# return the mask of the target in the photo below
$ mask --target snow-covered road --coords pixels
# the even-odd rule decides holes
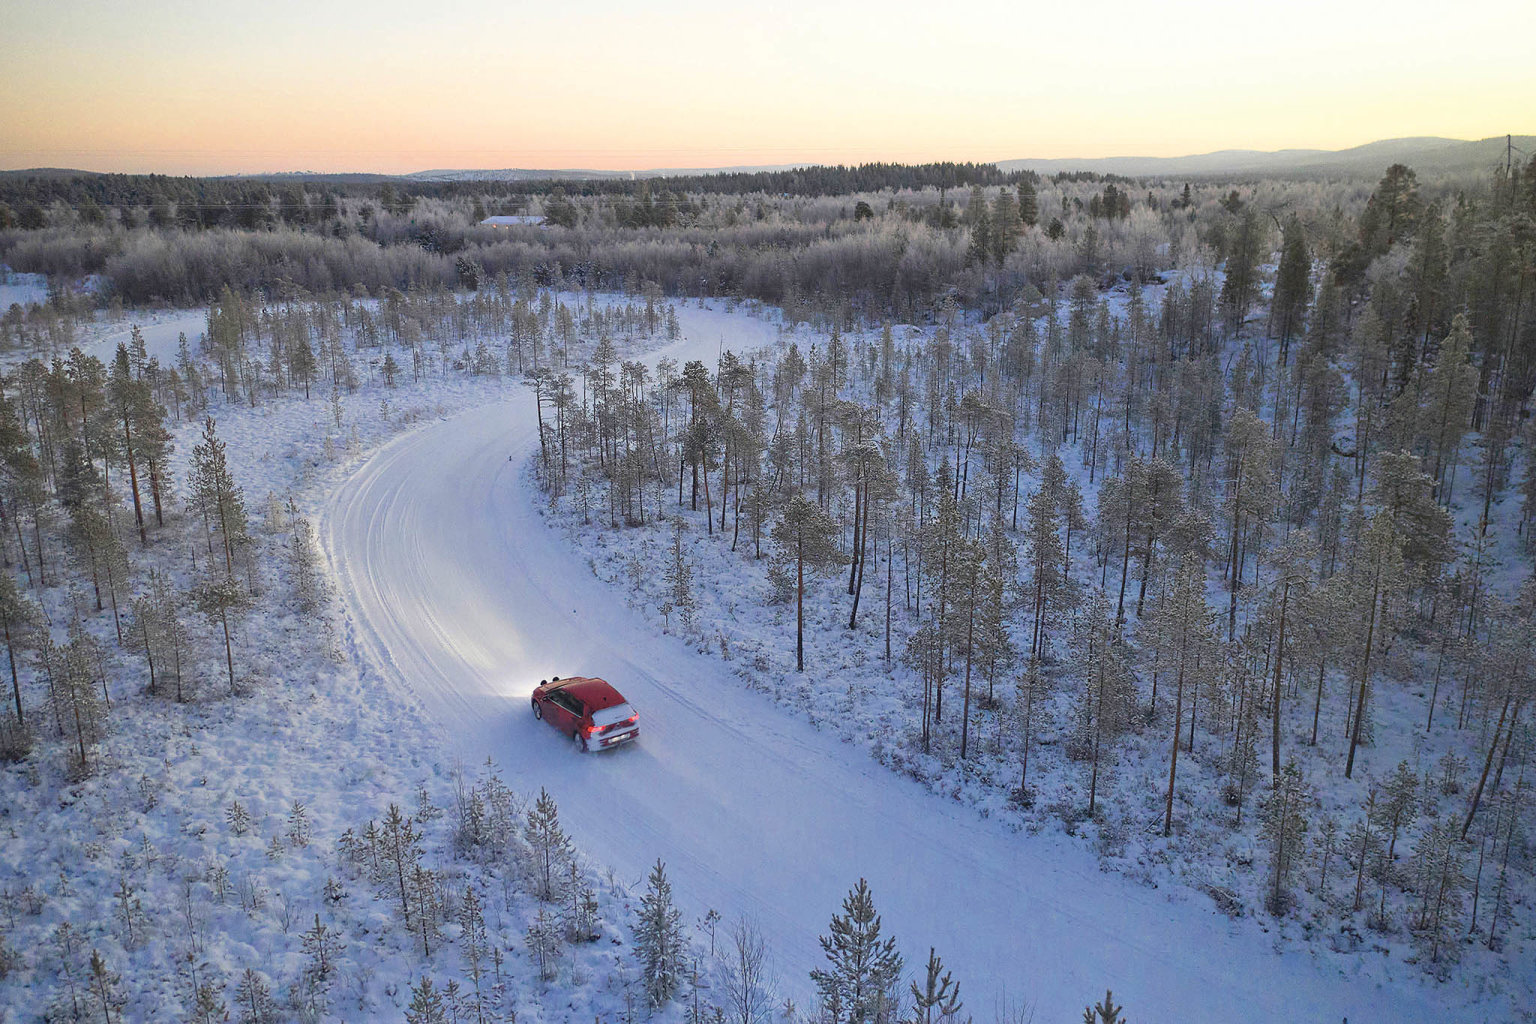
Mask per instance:
[[[1197,894],[1168,895],[1101,872],[1088,851],[1061,836],[1027,836],[925,790],[744,688],[717,660],[694,653],[673,637],[659,637],[546,528],[521,471],[537,443],[531,395],[408,432],[376,453],[329,499],[321,533],[363,654],[412,694],[443,727],[454,755],[470,768],[490,755],[518,789],[548,787],[579,845],[632,880],[662,857],[690,920],[712,906],[729,922],[744,913],[760,922],[784,994],[808,1006],[808,971],[821,960],[816,938],[858,877],[868,877],[886,924],[915,968],[933,944],[962,983],[967,1012],[986,1022],[1006,1003],[1034,1003],[1037,1022],[1080,1020],[1082,1006],[1112,987],[1135,1021],[1412,1021],[1446,1019],[1439,993],[1396,963],[1397,981],[1382,987],[1383,964],[1347,978],[1377,954],[1313,958],[1299,951],[1280,954],[1252,922],[1232,923]],[[640,743],[602,756],[583,756],[529,712],[529,690],[549,675],[604,675],[641,710],[643,733]],[[683,342],[664,354],[714,358],[716,345]]]

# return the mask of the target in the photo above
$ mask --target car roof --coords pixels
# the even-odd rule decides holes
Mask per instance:
[[[577,696],[589,710],[596,710],[625,703],[623,696],[606,681],[600,678],[590,677],[571,677],[560,681],[551,687],[560,689]]]

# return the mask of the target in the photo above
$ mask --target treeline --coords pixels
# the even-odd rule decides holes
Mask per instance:
[[[768,171],[629,177],[502,180],[429,181],[405,177],[351,176],[206,177],[96,173],[0,173],[0,201],[14,213],[32,206],[44,210],[56,203],[85,212],[116,207],[158,211],[156,226],[168,226],[171,209],[184,208],[200,211],[273,208],[278,218],[285,221],[307,209],[326,210],[340,198],[377,199],[386,207],[420,198],[499,198],[549,195],[558,188],[579,195],[639,196],[647,192],[729,195],[760,193],[810,197],[893,190],[951,189],[1015,184],[1022,178],[1035,178],[1034,172],[1002,171],[994,164],[944,162],[916,165],[874,162],[853,166],[810,166]],[[1070,180],[1124,180],[1080,173]],[[182,226],[207,226],[189,213]]]
[[[944,302],[992,313],[1077,274],[1150,280],[1170,267],[1207,272],[1222,265],[1233,291],[1224,313],[1229,321],[1261,284],[1256,271],[1292,217],[1306,234],[1311,258],[1324,260],[1356,301],[1370,284],[1363,277],[1373,262],[1418,243],[1421,223],[1433,237],[1425,258],[1455,274],[1485,261],[1507,270],[1519,264],[1521,220],[1536,206],[1536,172],[1518,169],[1480,193],[1454,194],[1404,178],[1407,168],[1391,176],[1406,183],[1380,191],[1381,230],[1347,231],[1343,226],[1365,215],[1371,191],[1352,184],[1264,182],[1242,188],[1031,179],[949,195],[936,190],[797,198],[669,193],[638,182],[636,195],[568,196],[562,188],[532,198],[526,210],[546,217],[544,225],[481,227],[482,216],[499,208],[489,197],[344,199],[284,220],[273,212],[300,207],[274,201],[260,209],[260,227],[157,228],[87,223],[73,207],[51,206],[43,229],[0,231],[0,259],[15,269],[45,273],[61,288],[89,279],[126,304],[213,302],[225,287],[279,299],[362,289],[467,288],[503,274],[544,286],[636,291],[649,282],[670,295],[752,298],[787,306],[844,307],[849,321],[929,320]],[[1422,210],[1395,211],[1396,191],[1412,192]]]

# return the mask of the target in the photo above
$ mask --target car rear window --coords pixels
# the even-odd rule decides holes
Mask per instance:
[[[603,727],[617,723],[636,715],[635,709],[627,703],[597,710],[592,713],[592,719],[595,726]]]

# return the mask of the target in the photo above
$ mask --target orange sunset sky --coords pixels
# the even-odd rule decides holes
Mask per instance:
[[[224,173],[288,170],[405,172],[446,166],[634,169],[878,160],[991,160],[1026,157],[1187,154],[1225,148],[1337,148],[1408,134],[1474,138],[1532,130],[1536,97],[1536,4],[1526,0],[1469,0],[1456,4],[1303,0],[1263,5],[1199,2],[1045,5],[1031,2],[734,4],[663,0],[646,3],[428,3],[271,0],[266,3],[0,0],[0,168],[59,166],[98,170]]]

